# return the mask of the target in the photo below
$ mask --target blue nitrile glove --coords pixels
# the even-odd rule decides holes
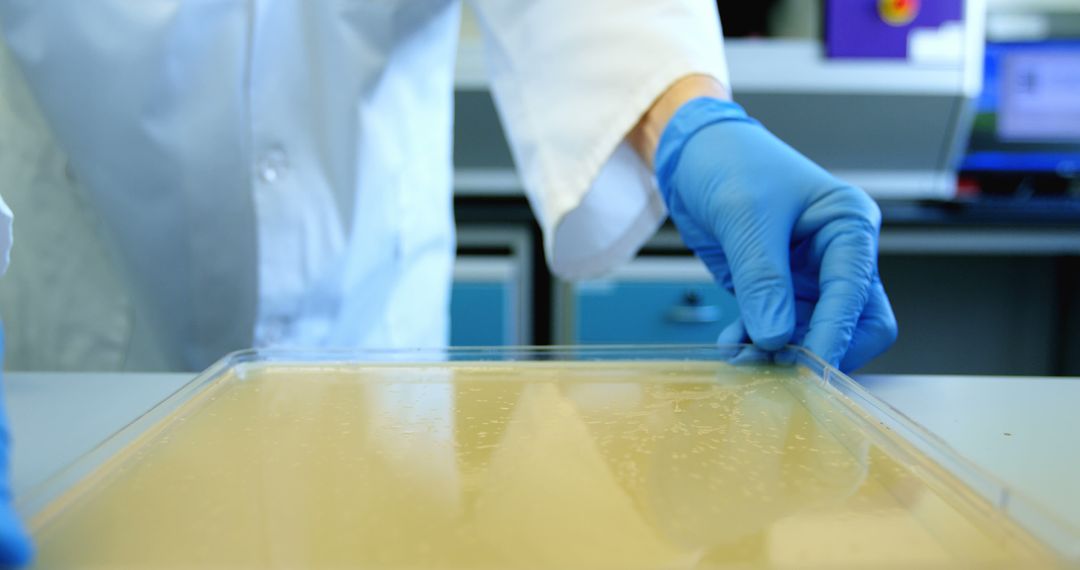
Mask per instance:
[[[0,392],[0,567],[7,568],[22,566],[29,563],[33,555],[31,542],[14,510],[9,481],[9,457],[10,439],[7,427],[7,420],[1,390]],[[2,323],[0,325],[0,368],[2,368],[2,359],[4,343]]]
[[[877,271],[877,247],[881,211],[865,192],[842,182],[775,137],[735,103],[708,98],[690,100],[679,109],[664,130],[656,152],[656,170],[660,188],[672,218],[687,245],[701,258],[721,285],[735,294],[741,317],[720,334],[722,344],[752,341],[758,348],[773,351],[788,343],[800,344],[845,371],[858,368],[888,348],[896,340],[897,324]]]

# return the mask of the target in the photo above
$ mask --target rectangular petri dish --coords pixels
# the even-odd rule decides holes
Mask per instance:
[[[1065,567],[1074,562],[1080,532],[967,462],[927,432],[809,353],[794,347],[769,355],[746,346],[476,349],[375,352],[248,351],[231,354],[16,504],[30,522],[41,568],[665,568],[846,568]]]

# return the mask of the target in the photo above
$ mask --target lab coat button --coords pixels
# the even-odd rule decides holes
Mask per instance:
[[[288,168],[288,158],[284,151],[279,149],[275,149],[268,152],[259,160],[256,168],[259,179],[264,183],[271,184],[279,180],[285,173]]]

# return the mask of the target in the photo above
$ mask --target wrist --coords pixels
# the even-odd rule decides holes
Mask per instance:
[[[723,122],[758,123],[749,117],[743,108],[734,102],[709,98],[696,98],[684,103],[671,118],[660,137],[655,153],[655,174],[665,200],[669,199],[671,180],[678,165],[684,149],[698,133],[710,126]]]
[[[709,75],[688,75],[677,80],[672,84],[656,99],[627,136],[627,140],[639,155],[652,170],[657,147],[665,129],[673,117],[686,102],[700,98],[709,98],[726,101],[731,99],[724,85]]]

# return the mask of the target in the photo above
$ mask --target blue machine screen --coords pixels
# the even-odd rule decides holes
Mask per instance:
[[[977,104],[977,113],[968,152],[961,166],[962,171],[979,171],[1056,172],[1070,177],[1080,173],[1080,41],[1061,41],[1018,43],[987,43],[983,90]]]

